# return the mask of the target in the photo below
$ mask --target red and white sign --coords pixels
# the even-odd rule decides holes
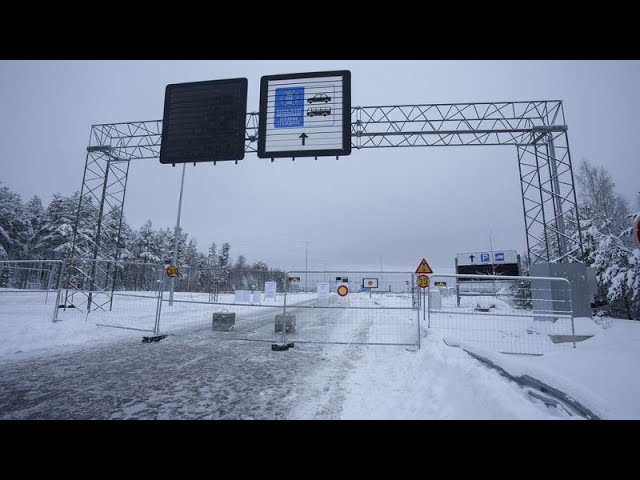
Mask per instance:
[[[348,295],[349,291],[348,285],[342,284],[337,287],[337,292],[339,296],[344,297]]]
[[[637,245],[640,246],[640,215],[638,215],[635,221],[635,228],[633,234],[634,239]]]

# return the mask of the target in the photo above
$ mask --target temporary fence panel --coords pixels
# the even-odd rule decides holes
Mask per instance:
[[[87,320],[101,326],[122,328],[146,332],[155,332],[156,317],[164,273],[162,265],[147,263],[82,259],[65,260],[60,298],[61,302],[57,317],[57,321],[80,316],[85,316]]]
[[[56,260],[32,260],[27,261],[0,261],[0,315],[24,315],[52,319],[55,311],[60,276],[62,269],[62,261]]]
[[[416,289],[412,272],[401,272],[289,271],[287,278],[286,314],[293,326],[286,333],[287,342],[353,344],[406,345],[417,346],[420,342],[419,310],[416,300]]]
[[[527,354],[539,355],[560,348],[575,347],[570,283],[564,278],[520,277],[478,275],[449,275],[439,274],[430,276],[430,285],[428,289],[427,317],[428,327],[441,332],[451,339],[504,353]]]
[[[210,330],[212,338],[248,340],[275,342],[282,338],[282,332],[278,332],[276,326],[276,316],[282,314],[284,306],[284,297],[285,273],[279,271],[244,269],[229,270],[204,266],[180,268],[178,278],[165,280],[159,311],[159,334],[178,334],[202,329]]]

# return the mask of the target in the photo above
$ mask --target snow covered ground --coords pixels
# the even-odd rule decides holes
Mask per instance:
[[[50,321],[51,309],[3,296],[0,314],[0,419],[65,418],[288,419],[576,419],[562,409],[545,406],[525,389],[467,354],[464,348],[490,360],[514,376],[528,375],[568,394],[603,419],[640,419],[640,378],[634,372],[640,360],[640,322],[610,319],[606,329],[587,319],[576,319],[576,333],[593,335],[592,339],[577,343],[577,348],[562,348],[538,357],[507,355],[466,343],[438,330],[428,330],[423,321],[421,348],[390,346],[296,344],[294,349],[274,353],[266,342],[220,341],[206,324],[153,344],[141,344],[141,332],[97,326],[83,315],[71,315],[56,324]]]

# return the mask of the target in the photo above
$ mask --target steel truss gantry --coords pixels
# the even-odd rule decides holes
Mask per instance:
[[[562,101],[557,100],[355,107],[351,113],[352,149],[415,147],[432,147],[506,145],[515,146],[517,151],[529,264],[579,261],[583,252],[572,166]],[[162,120],[92,125],[74,233],[73,256],[82,256],[100,260],[118,260],[123,212],[129,166],[132,160],[159,158],[161,140]],[[258,112],[251,112],[246,117],[245,152],[257,152]],[[88,233],[79,232],[80,212],[93,211],[98,224]],[[100,262],[93,262],[92,271],[80,274],[93,280],[99,274],[115,280],[115,272],[100,271]],[[87,296],[87,310],[91,309],[92,297],[100,293],[91,287]],[[103,308],[111,299],[111,295],[103,300],[93,299],[93,306]]]

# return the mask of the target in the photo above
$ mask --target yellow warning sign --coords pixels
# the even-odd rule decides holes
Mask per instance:
[[[417,282],[419,287],[421,288],[425,288],[429,287],[430,281],[429,277],[426,275],[420,275]]]
[[[432,269],[431,268],[427,262],[426,259],[423,258],[418,267],[415,273],[418,274],[429,274],[433,273]]]
[[[173,265],[169,265],[165,270],[167,276],[172,277],[170,278],[176,277],[179,275],[179,271],[178,267]]]

